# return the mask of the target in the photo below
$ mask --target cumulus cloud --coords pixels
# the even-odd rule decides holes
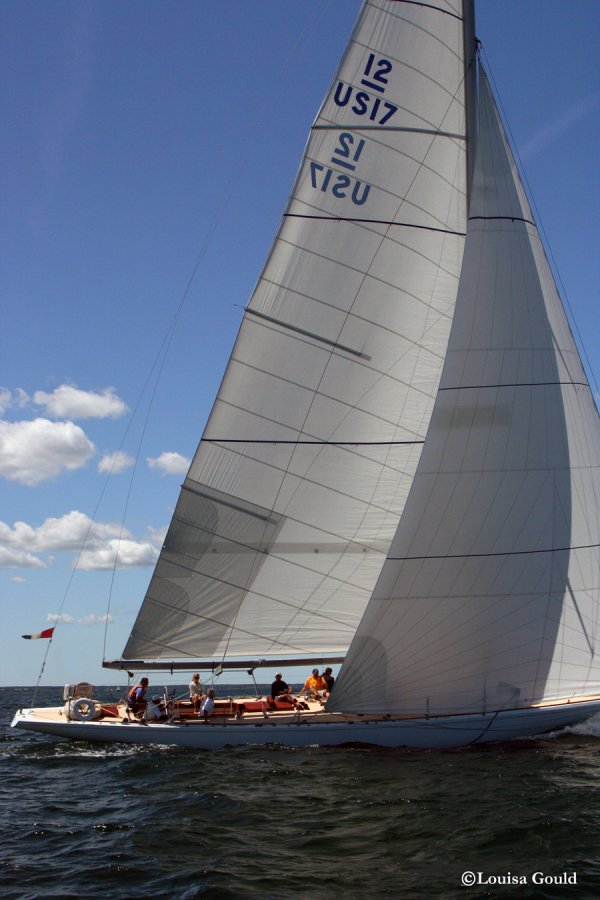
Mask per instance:
[[[178,453],[174,452],[163,452],[158,458],[147,458],[147,463],[150,469],[155,469],[160,471],[164,474],[173,475],[186,475],[190,465],[190,460]]]
[[[53,517],[48,518],[37,528],[17,520],[12,529],[5,522],[0,522],[0,545],[18,547],[26,547],[35,552],[71,551],[79,549],[85,542],[89,545],[96,546],[114,537],[118,537],[121,532],[121,526],[116,523],[109,524],[94,522],[85,514],[74,510],[59,518]],[[129,533],[123,533],[129,538]]]
[[[33,396],[33,402],[37,405],[44,407],[46,414],[56,419],[61,418],[77,419],[92,418],[117,418],[127,412],[128,407],[116,394],[113,388],[107,387],[100,393],[81,390],[75,385],[61,385],[51,393],[36,391]]]
[[[160,551],[154,535],[162,533],[150,531],[150,540],[137,541],[117,523],[95,523],[86,515],[78,511],[71,511],[64,516],[57,518],[47,518],[38,528],[23,522],[16,522],[12,528],[7,523],[0,521],[0,568],[44,568],[54,560],[49,555],[44,562],[42,554],[62,552],[74,552],[79,554],[76,558],[78,568],[87,570],[100,569],[109,569],[113,567],[118,547],[118,567],[153,565]]]
[[[6,569],[13,568],[17,569],[28,568],[45,568],[46,564],[40,559],[33,554],[27,551],[12,547],[0,546],[0,569]]]
[[[158,557],[158,549],[148,542],[138,542],[126,539],[124,540],[111,540],[101,547],[93,550],[84,550],[80,556],[78,563],[78,568],[84,570],[111,570],[115,565],[115,559],[117,559],[117,568],[136,566],[152,566]]]
[[[132,466],[135,461],[133,457],[122,451],[116,451],[113,453],[107,454],[102,458],[98,464],[98,472],[102,474],[119,474]]]
[[[21,576],[13,576],[11,579],[12,582],[16,584],[22,584],[27,582],[27,579]]]
[[[74,470],[82,467],[95,452],[95,447],[80,427],[70,422],[52,422],[42,417],[31,421],[9,422],[0,420],[0,475],[7,479],[29,486],[33,486],[58,475],[64,470]]]

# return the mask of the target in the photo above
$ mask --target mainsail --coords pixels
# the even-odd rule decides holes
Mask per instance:
[[[428,714],[495,710],[532,705],[543,700],[589,694],[600,691],[600,660],[596,651],[600,637],[600,427],[598,415],[487,81],[482,73],[480,88],[480,128],[464,260],[447,356],[427,439],[397,534],[328,706],[332,709]]]
[[[456,298],[466,227],[465,61],[461,0],[436,0],[435,5],[375,0],[366,2],[340,66],[314,124],[280,228],[247,309],[210,418],[184,484],[148,591],[124,652],[124,658],[241,657],[329,656],[347,651],[390,547],[419,459],[440,377]]]

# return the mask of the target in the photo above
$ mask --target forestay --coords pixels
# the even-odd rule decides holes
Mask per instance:
[[[463,27],[460,0],[421,4],[382,1],[366,3],[339,69],[313,127],[283,221],[247,309],[212,413],[184,484],[166,540],[124,657],[247,656],[254,658],[291,654],[341,653],[348,647],[378,576],[403,509],[429,422],[453,314],[466,227]]]
[[[481,127],[463,268],[447,357],[428,437],[399,528],[370,603],[345,662],[329,708],[348,710],[424,713],[483,711],[531,705],[542,700],[600,691],[599,631],[600,433],[598,416],[485,76],[481,78]]]

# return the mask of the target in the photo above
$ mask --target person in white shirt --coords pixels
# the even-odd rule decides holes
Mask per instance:
[[[202,700],[204,696],[204,690],[199,673],[195,673],[192,678],[192,680],[189,685],[189,695],[195,711],[198,712],[200,708]]]
[[[214,711],[215,701],[214,702],[215,693],[214,689],[208,689],[207,696],[202,705],[199,715],[203,716],[205,722],[208,722],[208,718],[212,715]]]

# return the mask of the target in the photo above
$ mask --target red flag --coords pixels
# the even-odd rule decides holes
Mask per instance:
[[[51,638],[55,629],[53,627],[36,634],[22,635],[22,638],[30,640],[30,639]]]

